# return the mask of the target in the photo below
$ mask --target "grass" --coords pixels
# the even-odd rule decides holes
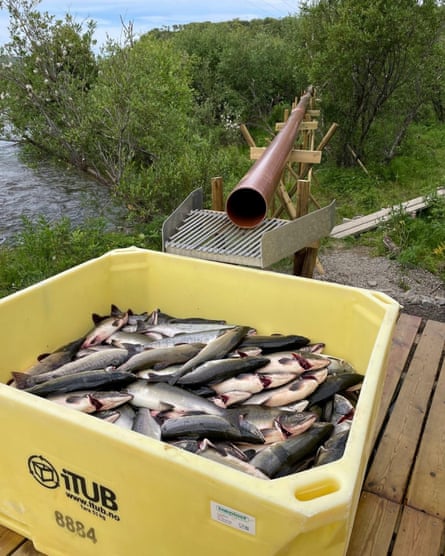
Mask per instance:
[[[376,254],[394,257],[401,263],[421,267],[445,279],[445,198],[436,196],[437,187],[445,187],[445,131],[442,125],[413,125],[400,154],[387,165],[371,166],[367,168],[368,174],[358,167],[343,169],[335,168],[328,162],[322,165],[315,173],[319,185],[312,186],[313,195],[322,206],[336,198],[338,224],[345,218],[372,213],[382,208],[400,205],[404,201],[423,195],[429,197],[429,207],[413,218],[396,209],[388,222],[374,231],[362,234],[356,238],[348,238],[346,242],[371,246]],[[396,248],[390,252],[385,245],[384,238],[389,238]],[[323,241],[323,245],[329,245],[329,239]]]
[[[3,245],[0,249],[0,297],[10,294],[83,262],[99,256],[112,249],[134,246],[149,249],[160,250],[161,244],[159,232],[161,222],[155,221],[130,232],[122,231],[110,231],[105,220],[101,218],[90,219],[81,227],[74,227],[68,218],[64,218],[54,223],[49,223],[44,217],[40,217],[35,223],[24,217],[22,229],[13,244]]]
[[[388,256],[405,265],[416,266],[423,268],[437,275],[445,282],[445,197],[430,196],[428,206],[415,217],[406,214],[399,210],[395,210],[390,220],[375,230],[361,236],[357,242],[371,246],[376,254]],[[386,245],[389,239],[392,248],[389,251]]]
[[[351,168],[337,168],[328,161],[324,163],[314,172],[319,186],[314,185],[313,194],[323,205],[336,198],[339,220],[376,211],[384,207],[389,207],[422,195],[430,195],[440,186],[445,186],[445,130],[443,125],[438,124],[433,126],[419,125],[412,126],[401,151],[389,164],[371,165],[367,168],[369,176],[358,166]]]

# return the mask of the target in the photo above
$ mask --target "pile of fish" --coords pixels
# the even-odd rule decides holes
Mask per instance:
[[[48,354],[40,356],[35,364],[24,372],[12,371],[11,386],[159,440],[230,466],[263,479],[271,479],[334,461],[343,455],[363,377],[345,361],[323,353],[324,343],[313,343],[304,336],[289,334],[259,335],[254,328],[217,320],[172,317],[158,309],[138,314],[129,309],[124,312],[112,304],[109,316],[92,315],[93,327],[86,335]]]

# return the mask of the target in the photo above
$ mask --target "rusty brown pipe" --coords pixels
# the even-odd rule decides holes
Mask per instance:
[[[307,105],[313,93],[313,88],[309,87],[306,92],[300,99],[297,105],[292,111],[286,123],[260,157],[231,192],[226,201],[226,212],[231,221],[236,225],[242,228],[250,228],[254,227],[263,221],[267,214],[268,206],[278,185],[286,163],[293,148],[300,124],[304,116]]]

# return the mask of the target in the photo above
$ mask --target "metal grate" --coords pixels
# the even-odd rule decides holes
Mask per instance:
[[[178,231],[166,242],[165,248],[168,252],[201,258],[254,266],[260,266],[262,256],[261,241],[263,235],[267,232],[272,231],[288,223],[286,220],[274,219],[266,220],[253,229],[243,229],[233,224],[225,212],[211,211],[212,210],[193,210],[188,213]]]
[[[274,218],[266,219],[254,228],[240,228],[231,221],[226,212],[202,209],[202,190],[198,189],[191,193],[163,224],[162,234],[163,250],[169,253],[216,261],[262,268],[266,268],[299,250],[322,237],[328,236],[334,224],[335,216],[335,203],[292,221]]]

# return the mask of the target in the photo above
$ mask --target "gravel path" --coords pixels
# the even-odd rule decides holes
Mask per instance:
[[[433,274],[418,268],[408,268],[388,258],[372,256],[369,248],[361,246],[351,248],[342,243],[332,247],[321,250],[319,254],[322,269],[317,268],[314,274],[315,279],[381,291],[396,299],[402,306],[402,311],[411,314],[438,321],[445,322],[445,282]]]

